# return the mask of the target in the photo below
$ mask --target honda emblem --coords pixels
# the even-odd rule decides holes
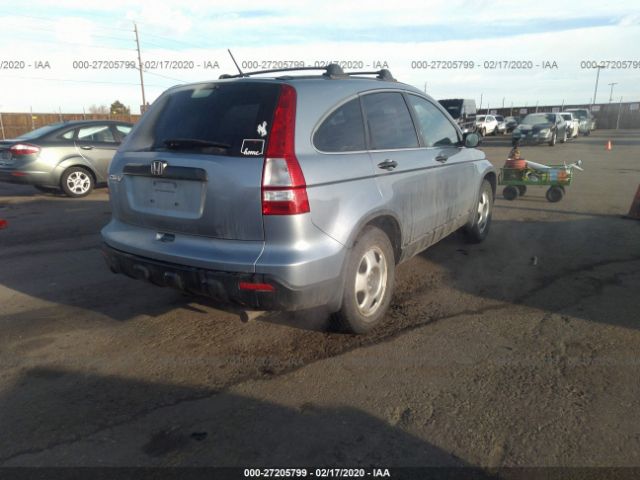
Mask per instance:
[[[151,163],[151,174],[153,175],[160,176],[164,174],[164,171],[168,164],[166,161],[156,160]]]

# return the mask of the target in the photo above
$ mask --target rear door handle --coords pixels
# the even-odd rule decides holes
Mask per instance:
[[[386,160],[378,164],[378,168],[384,169],[389,171],[394,169],[396,168],[398,164],[396,161],[387,159]]]
[[[448,156],[441,154],[440,154],[435,157],[436,162],[437,161],[443,163],[447,161],[448,160]]]
[[[80,147],[82,148],[80,149],[87,150],[91,150],[95,147],[92,146],[84,145]]]

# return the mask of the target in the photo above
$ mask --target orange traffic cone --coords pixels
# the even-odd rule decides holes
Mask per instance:
[[[608,140],[606,144],[605,149],[607,151],[611,151],[612,149],[612,141],[610,140]]]
[[[640,220],[640,186],[639,186],[631,205],[629,212],[625,218]]]
[[[0,229],[6,228],[8,226],[8,222],[6,220],[2,219],[0,219]]]

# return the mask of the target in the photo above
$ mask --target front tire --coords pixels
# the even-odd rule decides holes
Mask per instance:
[[[63,174],[61,178],[61,187],[66,195],[72,198],[79,198],[88,195],[94,189],[94,180],[92,174],[84,168],[80,167],[69,167]]]
[[[345,284],[341,309],[332,316],[338,329],[346,332],[360,334],[367,333],[375,327],[380,324],[390,304],[395,282],[395,258],[389,237],[381,230],[372,226],[368,226],[363,231],[349,254],[345,271]]]
[[[567,141],[567,133],[565,129],[562,140],[561,139],[561,143],[566,143]]]
[[[480,243],[486,238],[489,232],[492,215],[493,199],[493,190],[488,180],[483,180],[474,212],[474,218],[472,223],[465,228],[467,239],[470,243]]]

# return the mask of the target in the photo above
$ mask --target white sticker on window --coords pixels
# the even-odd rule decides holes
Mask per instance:
[[[260,124],[258,124],[257,128],[257,132],[261,137],[265,137],[267,134],[267,123],[268,122],[264,121]]]
[[[264,148],[265,140],[261,139],[243,139],[241,148],[241,152],[243,155],[254,156],[258,156],[263,154]]]

